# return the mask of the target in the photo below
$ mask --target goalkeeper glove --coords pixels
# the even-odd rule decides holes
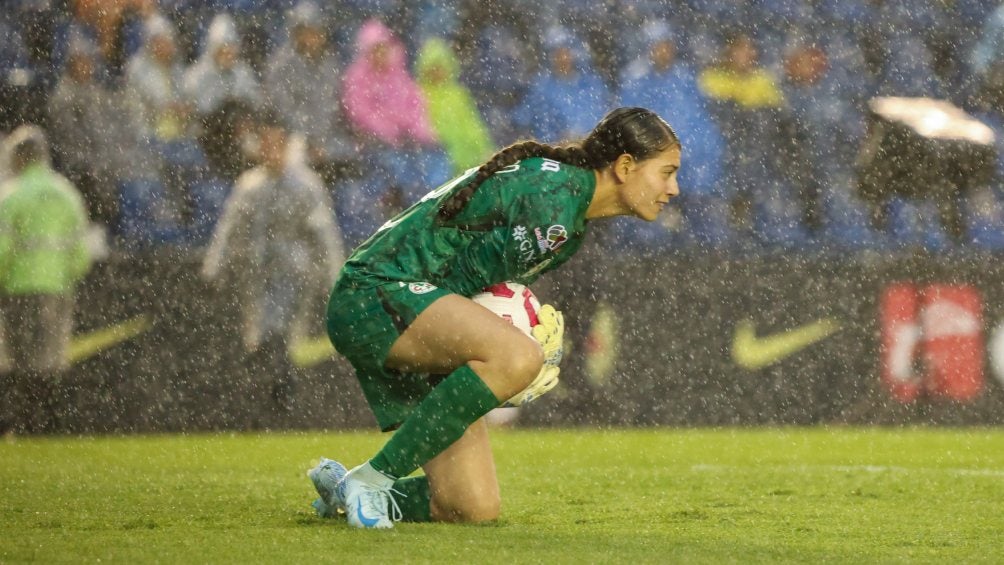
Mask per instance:
[[[543,305],[538,312],[538,324],[532,328],[531,334],[541,346],[545,359],[545,364],[557,367],[563,358],[563,339],[564,325],[562,313],[550,305]]]
[[[550,305],[543,305],[537,315],[539,324],[532,328],[531,335],[540,345],[544,354],[545,362],[534,381],[522,391],[505,402],[503,406],[519,406],[530,402],[551,390],[558,384],[559,366],[563,356],[563,336],[564,326],[562,314]]]
[[[559,380],[558,377],[560,370],[557,366],[550,365],[545,363],[542,367],[538,375],[532,383],[522,391],[511,398],[502,405],[504,407],[514,407],[529,403],[557,386]]]

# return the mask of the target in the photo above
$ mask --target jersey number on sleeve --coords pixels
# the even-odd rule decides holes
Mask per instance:
[[[546,158],[542,160],[541,170],[547,172],[560,172],[560,162]]]

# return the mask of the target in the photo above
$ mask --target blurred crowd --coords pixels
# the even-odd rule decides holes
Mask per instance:
[[[603,231],[606,243],[624,253],[672,249],[820,251],[857,249],[1004,250],[1004,201],[999,183],[957,195],[965,218],[960,233],[945,229],[930,202],[892,200],[882,223],[857,196],[855,162],[866,131],[867,101],[875,96],[925,96],[949,100],[1004,135],[1004,8],[989,0],[761,0],[737,3],[730,0],[622,1],[341,0],[333,2],[277,0],[7,0],[0,23],[0,136],[23,124],[38,124],[52,144],[53,167],[82,192],[90,221],[101,227],[115,253],[167,245],[205,249],[239,176],[262,161],[257,118],[273,113],[289,136],[290,159],[317,174],[345,247],[356,245],[392,215],[455,174],[476,165],[500,147],[528,136],[551,143],[580,138],[609,108],[640,104],[661,113],[675,128],[685,145],[679,204],[654,225],[618,220]]]
[[[621,218],[595,227],[598,250],[629,256],[682,253],[971,253],[1004,251],[1004,185],[997,179],[950,193],[959,221],[945,223],[940,203],[924,197],[925,186],[875,204],[861,199],[861,148],[870,137],[869,101],[878,96],[927,97],[950,102],[990,127],[1004,148],[1004,6],[990,0],[684,0],[643,2],[611,0],[4,0],[0,20],[0,312],[8,326],[0,344],[0,429],[52,430],[54,416],[36,407],[68,396],[57,388],[67,368],[75,286],[102,255],[129,266],[166,251],[210,285],[226,281],[250,373],[267,375],[270,400],[287,411],[294,396],[294,373],[286,352],[303,319],[322,313],[323,296],[349,250],[422,195],[512,142],[530,137],[552,144],[581,138],[611,108],[626,105],[651,107],[674,126],[684,146],[678,201],[654,224]],[[918,159],[917,170],[944,166]]]

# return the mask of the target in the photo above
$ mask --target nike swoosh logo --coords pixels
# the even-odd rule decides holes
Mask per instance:
[[[832,319],[826,318],[796,328],[768,336],[757,337],[754,323],[747,319],[736,324],[731,352],[733,361],[742,368],[752,370],[763,368],[778,362],[828,337],[840,329],[839,324]]]
[[[356,514],[357,514],[357,518],[364,526],[369,527],[373,527],[379,522],[379,518],[368,518],[364,516],[361,508],[362,504],[358,504]]]
[[[86,360],[104,351],[116,346],[145,332],[151,327],[152,323],[148,315],[140,315],[129,320],[115,324],[90,332],[74,336],[71,340],[68,352],[68,362],[72,365]]]

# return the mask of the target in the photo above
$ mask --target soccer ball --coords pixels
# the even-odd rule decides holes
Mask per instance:
[[[532,327],[539,325],[537,315],[541,306],[537,298],[528,287],[514,282],[503,282],[489,286],[482,292],[472,297],[473,300],[497,314],[528,335],[530,335]]]

